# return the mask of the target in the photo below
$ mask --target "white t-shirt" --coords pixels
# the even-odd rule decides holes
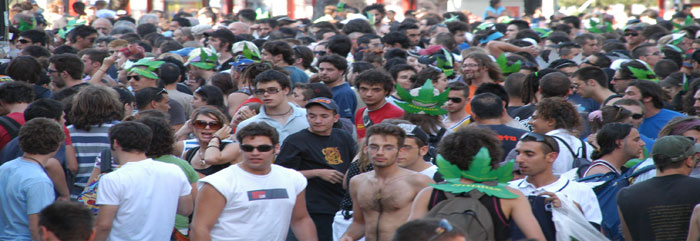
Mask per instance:
[[[564,195],[570,200],[578,203],[583,211],[583,214],[588,221],[593,223],[600,224],[602,220],[602,215],[596,194],[594,192],[588,185],[564,178],[560,177],[558,180],[548,185],[537,188],[532,184],[527,182],[525,178],[509,182],[510,187],[520,190],[524,195],[528,196],[537,195],[543,192],[552,192],[558,195]]]
[[[104,205],[118,205],[119,207],[114,219],[111,231],[108,240],[169,240],[172,232],[177,211],[179,197],[189,195],[191,191],[191,186],[182,170],[176,165],[153,160],[149,158],[138,162],[127,162],[117,169],[101,177],[98,186],[97,204]]]
[[[226,168],[216,173],[201,179],[198,184],[199,189],[206,183],[211,185],[225,197],[226,204],[211,232],[212,240],[268,241],[275,240],[285,240],[289,229],[293,210],[297,197],[305,188],[307,184],[306,178],[297,171],[272,164],[270,173],[263,175],[257,175],[246,172],[238,164]]]
[[[431,165],[431,166],[419,172],[420,173],[427,176],[432,179],[437,171],[438,169],[439,168],[435,165]]]

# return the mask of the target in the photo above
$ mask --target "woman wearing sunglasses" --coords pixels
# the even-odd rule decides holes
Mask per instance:
[[[587,142],[597,149],[599,148],[595,138],[598,130],[608,123],[622,123],[629,124],[635,127],[638,127],[637,122],[643,118],[643,113],[634,113],[620,105],[615,104],[611,106],[605,106],[598,110],[589,113],[588,118],[591,128],[592,133],[587,137]],[[647,137],[642,135],[642,138],[648,146],[653,146],[653,140]]]
[[[228,121],[224,114],[215,107],[207,106],[203,106],[194,111],[191,118],[188,122],[178,133],[191,132],[196,138],[177,142],[175,145],[175,154],[180,156],[191,164],[201,177],[213,174],[241,160],[239,147],[229,140],[231,128],[227,125]]]

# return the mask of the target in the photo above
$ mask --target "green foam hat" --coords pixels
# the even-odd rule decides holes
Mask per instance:
[[[154,79],[159,79],[158,75],[154,72],[165,62],[163,61],[156,61],[151,58],[143,58],[132,64],[128,71],[136,73],[147,78]],[[137,68],[139,67],[147,67],[145,68]]]
[[[395,103],[404,110],[404,111],[415,114],[442,115],[448,112],[440,107],[447,101],[449,93],[449,88],[442,93],[440,93],[433,87],[432,80],[428,79],[422,87],[413,89],[409,92],[407,91],[397,84],[397,93],[401,99],[406,103],[400,102]]]
[[[185,65],[191,65],[195,66],[199,68],[208,70],[213,69],[216,65],[218,58],[217,54],[213,50],[206,48],[201,47],[190,52],[188,59]]]

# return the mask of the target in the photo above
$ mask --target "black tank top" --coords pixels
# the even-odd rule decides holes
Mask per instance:
[[[500,198],[495,197],[486,195],[484,195],[478,200],[488,209],[494,224],[494,230],[495,240],[509,240],[511,235],[510,220],[504,217],[500,202]],[[447,199],[447,198],[443,191],[435,189],[433,189],[428,207],[428,211],[440,202]]]

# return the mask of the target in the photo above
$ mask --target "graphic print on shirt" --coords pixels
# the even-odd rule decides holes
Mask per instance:
[[[247,192],[249,202],[250,201],[264,200],[277,199],[288,199],[289,197],[286,189],[282,188],[278,188],[276,189],[251,190]]]
[[[324,158],[329,165],[338,165],[343,163],[340,153],[337,147],[327,147],[321,150],[324,156]]]

